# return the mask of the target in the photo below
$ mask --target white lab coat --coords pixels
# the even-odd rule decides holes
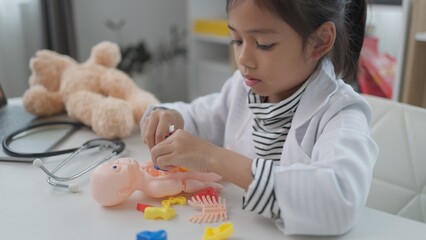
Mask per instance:
[[[341,80],[336,80],[333,67],[327,59],[321,66],[318,72],[313,76],[302,97],[293,119],[292,125],[283,149],[280,165],[274,169],[274,189],[281,212],[281,218],[275,221],[278,228],[287,234],[328,235],[336,235],[345,233],[357,223],[367,198],[372,177],[372,173],[379,149],[370,136],[370,121],[371,111],[367,102],[350,87]],[[198,98],[190,104],[180,102],[160,105],[164,107],[175,109],[181,113],[184,119],[186,130],[218,145],[231,149],[252,159],[256,158],[252,140],[253,113],[248,107],[247,94],[249,90],[240,74],[237,70],[223,87],[221,92]],[[145,115],[149,115],[150,109]]]

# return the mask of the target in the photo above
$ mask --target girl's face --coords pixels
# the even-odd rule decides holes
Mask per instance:
[[[308,42],[304,49],[301,36],[276,14],[266,9],[259,8],[250,0],[240,1],[229,10],[229,24],[236,62],[238,67],[245,79],[245,82],[256,94],[268,97],[268,102],[279,102],[291,96],[308,78],[315,68],[318,61],[310,57],[313,48],[312,44]]]

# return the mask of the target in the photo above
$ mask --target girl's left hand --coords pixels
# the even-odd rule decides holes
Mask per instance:
[[[223,149],[211,143],[201,139],[183,130],[179,129],[162,142],[154,146],[151,150],[151,155],[153,163],[162,169],[167,169],[173,166],[178,166],[201,172],[210,172],[216,155]]]

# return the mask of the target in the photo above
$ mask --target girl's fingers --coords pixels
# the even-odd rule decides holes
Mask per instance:
[[[155,144],[158,144],[165,140],[168,137],[169,133],[169,126],[171,123],[169,122],[171,121],[166,118],[160,118],[158,123],[157,128],[155,135]]]
[[[172,165],[171,160],[171,155],[173,151],[172,145],[165,143],[154,146],[151,150],[151,157],[154,164],[155,165],[162,169],[167,169],[167,166],[171,166]]]
[[[155,145],[156,144],[155,140],[156,130],[157,132],[158,121],[159,121],[157,117],[153,116],[150,116],[145,119],[144,128],[144,141],[147,145],[149,149],[152,149]]]

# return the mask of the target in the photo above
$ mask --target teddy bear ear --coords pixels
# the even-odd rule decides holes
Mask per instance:
[[[103,41],[94,46],[92,49],[90,59],[89,57],[88,62],[97,64],[102,65],[108,68],[115,68],[121,60],[121,54],[119,46],[115,43],[107,41]]]

